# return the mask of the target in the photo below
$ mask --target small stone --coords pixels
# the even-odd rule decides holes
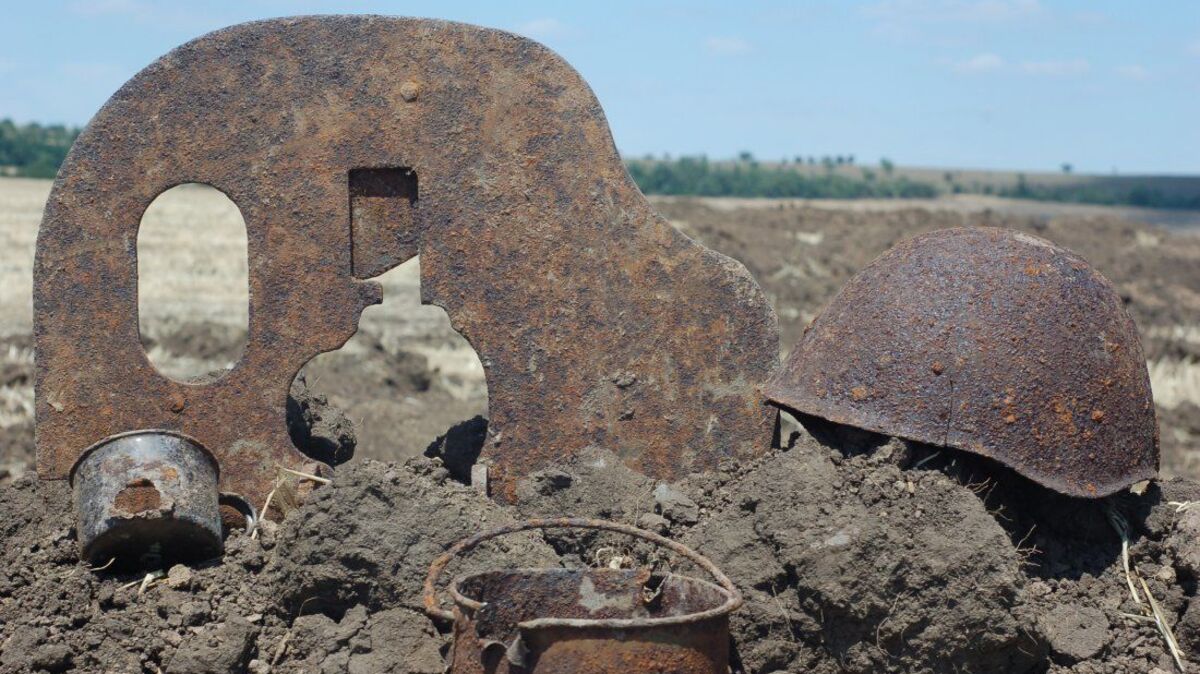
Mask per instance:
[[[176,647],[183,641],[182,637],[176,632],[172,630],[164,630],[158,635],[163,642]]]
[[[572,475],[560,470],[551,469],[532,474],[530,477],[536,485],[538,493],[545,495],[549,495],[568,488],[573,484],[574,479]]]
[[[1033,597],[1043,597],[1047,595],[1051,592],[1050,586],[1042,580],[1037,580],[1028,584],[1026,590],[1029,595]]]
[[[204,602],[186,602],[180,606],[180,615],[184,625],[192,626],[199,625],[206,621],[209,616],[209,608]]]
[[[1176,580],[1176,573],[1174,568],[1169,565],[1163,565],[1155,575],[1155,578],[1168,584],[1173,584]]]
[[[1175,558],[1177,567],[1183,572],[1190,576],[1200,575],[1200,508],[1189,508],[1180,513],[1175,524],[1175,529],[1170,535],[1167,541],[1167,545]]]
[[[612,378],[613,383],[619,388],[622,389],[628,388],[637,382],[637,375],[634,373],[626,371],[615,373]]]
[[[685,494],[665,483],[660,483],[655,489],[653,493],[657,509],[660,514],[672,522],[689,525],[694,524],[699,521],[699,506]]]
[[[178,564],[171,567],[167,574],[166,583],[171,589],[180,590],[185,590],[190,589],[193,582],[193,575],[191,569],[183,565]]]
[[[1102,652],[1109,639],[1109,622],[1103,611],[1095,608],[1063,604],[1056,607],[1041,617],[1039,624],[1055,660],[1068,665],[1093,658]]]
[[[275,521],[264,519],[260,519],[257,524],[261,539],[273,540],[278,530],[279,525]]]
[[[665,517],[654,513],[645,513],[638,518],[637,522],[637,526],[643,529],[660,534],[664,534],[668,531],[670,523]]]
[[[72,663],[72,652],[65,644],[59,643],[55,644],[51,643],[42,645],[35,650],[29,663],[34,670],[44,670],[50,672],[63,672],[68,670]]]
[[[271,672],[271,668],[270,664],[262,660],[256,659],[252,659],[248,665],[248,671],[252,674],[268,674]]]
[[[233,674],[246,671],[258,630],[242,619],[232,619],[218,627],[202,631],[188,638],[169,660],[166,669],[167,674]]]

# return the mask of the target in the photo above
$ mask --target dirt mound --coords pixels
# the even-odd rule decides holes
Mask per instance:
[[[40,483],[28,476],[0,488],[0,510],[11,515],[3,522],[3,556],[0,560],[0,672],[53,671],[108,672],[244,672],[287,671],[441,672],[444,639],[420,610],[420,589],[428,563],[453,542],[483,527],[511,521],[512,514],[447,478],[446,470],[423,458],[406,467],[367,461],[340,471],[333,487],[322,489],[280,526],[266,525],[258,539],[237,531],[227,541],[223,559],[191,568],[173,567],[164,579],[154,579],[142,589],[144,578],[108,574],[78,565],[66,483]],[[550,548],[529,535],[512,537],[495,546],[483,546],[454,571],[552,563],[558,559]]]
[[[1144,495],[1089,502],[1059,497],[974,456],[808,422],[813,431],[795,433],[789,449],[670,485],[629,472],[614,455],[598,450],[531,476],[520,484],[518,505],[501,507],[455,479],[439,458],[418,457],[403,465],[367,461],[348,465],[280,525],[265,525],[257,538],[235,531],[223,559],[191,568],[175,567],[162,579],[112,575],[77,564],[66,485],[22,478],[0,488],[0,510],[11,514],[0,526],[0,671],[162,672],[440,672],[448,636],[420,612],[420,588],[428,563],[453,541],[490,526],[540,514],[600,516],[653,528],[696,547],[719,563],[749,600],[733,621],[735,672],[1128,672],[1172,667],[1161,636],[1129,593],[1121,560],[1121,543],[1107,519],[1116,511],[1131,531],[1130,564],[1147,582],[1185,649],[1200,649],[1200,602],[1195,598],[1200,569],[1200,509],[1177,505],[1200,499],[1200,487],[1184,480],[1150,488]],[[617,553],[693,575],[699,572],[657,550],[616,537],[530,534],[499,539],[453,566],[449,575],[510,566],[602,565]]]
[[[1028,632],[1029,619],[1018,602],[1024,559],[976,496],[939,471],[906,471],[875,456],[847,459],[814,443],[806,443],[772,457],[746,474],[712,486],[727,505],[687,537],[732,576],[740,580],[750,604],[735,620],[739,659],[749,671],[911,672],[916,671],[1028,671],[1046,651],[1043,644]]]

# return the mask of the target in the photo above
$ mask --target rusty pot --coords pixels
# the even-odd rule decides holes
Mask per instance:
[[[742,597],[731,581],[707,559],[682,544],[630,526],[594,520],[569,518],[525,521],[488,531],[461,541],[432,563],[425,585],[424,602],[430,616],[454,623],[454,639],[448,671],[452,674],[608,674],[642,672],[669,674],[726,674],[729,660],[729,615],[741,605]],[[525,530],[551,528],[575,528],[609,530],[644,539],[677,553],[711,574],[718,583],[672,574],[654,574],[648,569],[509,569],[456,578],[448,587],[455,604],[453,613],[440,608],[436,593],[436,580],[454,557],[494,537]]]

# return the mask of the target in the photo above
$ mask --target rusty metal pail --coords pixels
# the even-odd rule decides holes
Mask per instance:
[[[454,623],[454,643],[450,653],[449,674],[629,674],[648,671],[660,674],[727,674],[729,657],[729,615],[742,604],[742,596],[730,580],[706,558],[684,545],[635,527],[597,520],[568,518],[529,520],[487,531],[460,541],[432,563],[424,587],[425,610],[433,617]],[[486,540],[518,531],[551,528],[577,528],[613,531],[644,539],[681,555],[713,576],[717,583],[671,574],[654,575],[649,569],[514,569],[488,572],[455,579],[448,588],[456,606],[453,613],[440,608],[436,592],[437,579],[452,559]]]

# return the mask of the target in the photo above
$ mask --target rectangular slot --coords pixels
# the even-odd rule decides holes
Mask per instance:
[[[351,168],[349,175],[352,257],[353,275],[358,278],[370,278],[381,274],[415,256],[418,251],[418,235],[414,213],[418,198],[418,184],[416,172],[407,167]]]

